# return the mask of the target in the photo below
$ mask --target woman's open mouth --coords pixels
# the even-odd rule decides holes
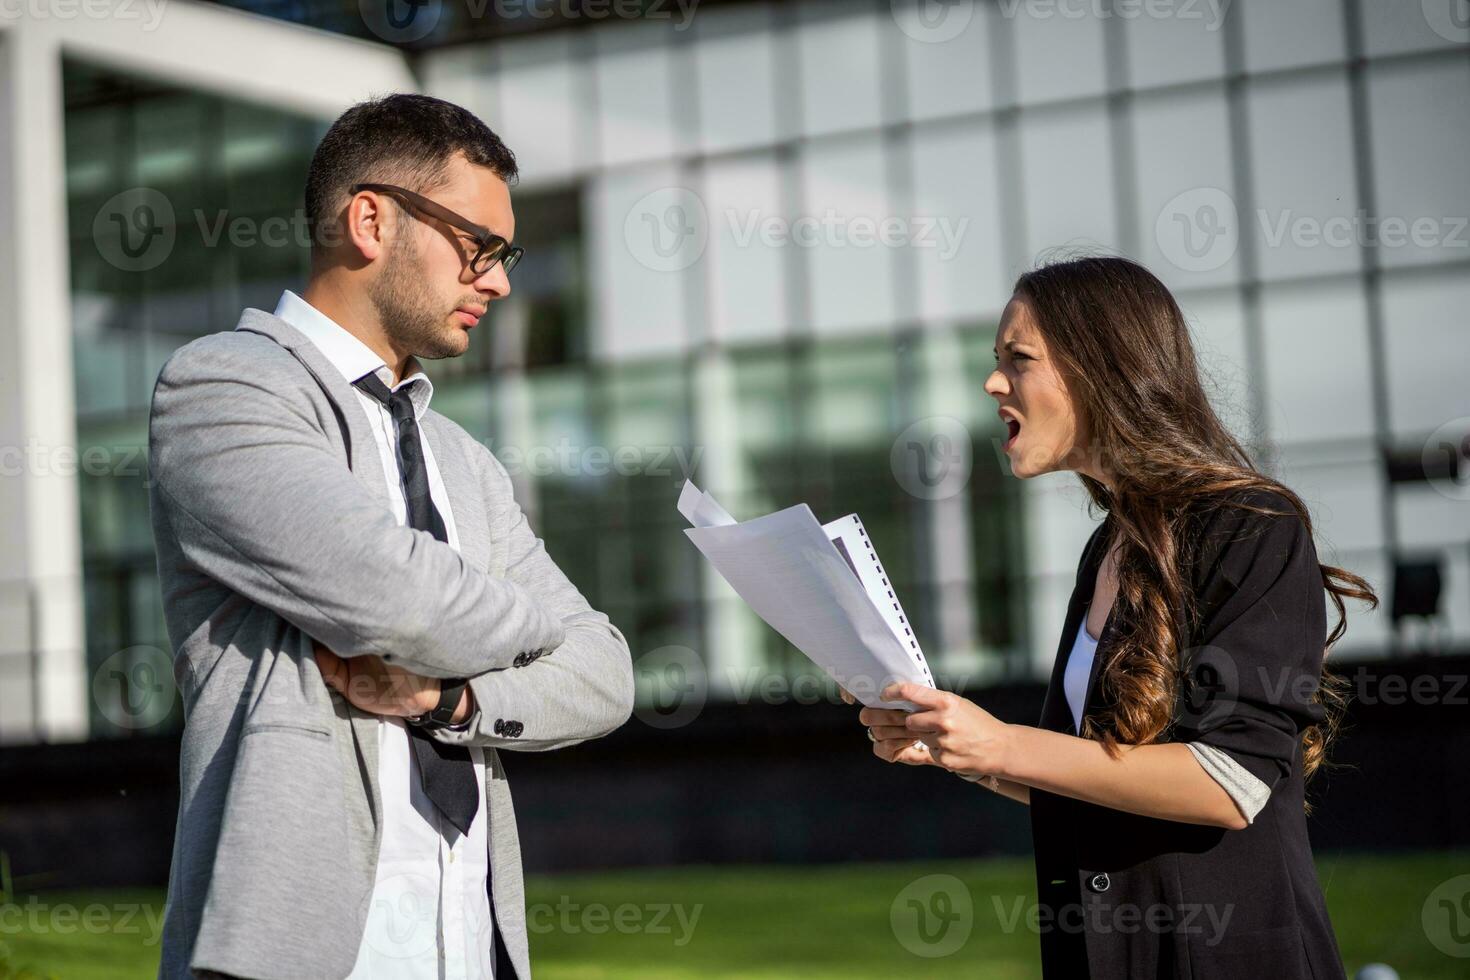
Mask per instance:
[[[1020,423],[1015,419],[1007,417],[1005,419],[1008,436],[1002,447],[1003,451],[1009,451],[1019,434],[1021,427]]]

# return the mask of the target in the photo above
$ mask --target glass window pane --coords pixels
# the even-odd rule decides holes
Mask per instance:
[[[545,36],[528,37],[497,46],[496,53],[500,63],[497,79],[498,111],[486,117],[500,121],[492,126],[517,156],[518,165],[528,183],[570,176],[584,168],[591,127],[597,122],[588,117],[586,91],[591,82],[591,70],[580,63],[569,32],[553,32]]]
[[[993,20],[999,17],[999,8],[990,4],[935,4],[925,0],[892,3],[893,16],[900,28],[911,118],[924,119],[975,112],[991,108],[994,102],[990,46]]]
[[[1470,58],[1439,62],[1374,65],[1369,72],[1369,100],[1378,226],[1370,230],[1381,263],[1388,267],[1431,262],[1463,261],[1470,257],[1470,233],[1465,220],[1470,214],[1470,179],[1467,175],[1470,145]]]
[[[1346,79],[1340,72],[1254,83],[1249,90],[1251,161],[1255,190],[1254,214],[1246,216],[1245,227],[1255,240],[1262,278],[1273,279],[1355,270],[1361,267],[1361,255],[1353,229],[1359,204],[1354,167]]]
[[[1261,296],[1268,412],[1272,440],[1284,445],[1317,440],[1368,439],[1374,431],[1364,295],[1358,283],[1326,282],[1266,287]],[[1333,357],[1323,357],[1321,352],[1331,350]],[[1343,398],[1345,392],[1354,393],[1354,397]]]
[[[1101,20],[1083,5],[1013,4],[1014,60],[1017,67],[1020,103],[1027,105],[1065,99],[1099,97],[1106,88],[1104,53],[1104,32]]]
[[[707,258],[712,336],[734,343],[776,339],[784,334],[788,324],[786,270],[797,256],[788,237],[781,234],[788,220],[787,209],[782,206],[782,162],[773,155],[764,155],[712,161],[705,172],[705,200],[713,223]]]
[[[1238,4],[1231,7],[1229,16],[1244,17],[1245,57],[1247,70],[1254,72],[1338,61],[1344,58],[1344,10],[1342,0],[1294,0],[1290,3]]]
[[[1454,419],[1470,417],[1470,399],[1467,395],[1466,369],[1470,364],[1470,328],[1465,311],[1470,310],[1470,279],[1462,269],[1450,269],[1435,274],[1391,273],[1383,277],[1382,296],[1391,426],[1394,433],[1409,440],[1419,439]]]
[[[795,44],[800,81],[801,126],[804,133],[827,133],[878,126],[883,101],[879,86],[879,20],[873,8],[832,0],[816,0],[799,5]],[[891,29],[892,23],[884,13],[883,22]]]
[[[591,183],[587,199],[590,218],[594,325],[599,332],[591,338],[596,355],[617,360],[679,351],[685,347],[687,322],[683,305],[683,278],[698,274],[708,234],[708,218],[703,202],[670,167],[604,174]]]
[[[776,98],[788,98],[790,93],[776,93],[776,37],[770,30],[770,9],[764,5],[702,8],[693,23],[696,38],[695,58],[702,150],[712,152],[770,143],[777,138]]]
[[[1415,51],[1461,47],[1470,41],[1470,25],[1467,21],[1463,0],[1423,0],[1412,2],[1373,2],[1361,4],[1360,11],[1367,54],[1372,57]]]
[[[912,139],[914,201],[913,230],[915,245],[909,251],[919,273],[919,316],[925,319],[971,318],[998,313],[1009,299],[1012,269],[1021,262],[1002,234],[994,132],[988,124],[970,123],[962,125],[926,126],[915,129]],[[905,320],[910,311],[899,311]]]
[[[1124,18],[1129,82],[1138,89],[1218,78],[1224,75],[1224,18],[1239,15],[1234,6],[1213,3],[1157,5],[1144,3],[1117,7],[1113,15]]]
[[[809,272],[813,327],[820,332],[889,330],[894,317],[892,284],[894,249],[878,241],[876,231],[883,220],[894,216],[884,168],[884,143],[876,136],[810,144],[800,156],[803,198],[802,213],[793,218],[791,228],[793,242],[805,255]]]
[[[673,122],[671,49],[666,42],[667,28],[659,24],[644,24],[611,31],[595,31],[598,51],[594,64],[601,158],[604,166],[671,156],[688,134],[676,135]]]
[[[1142,262],[1174,290],[1236,282],[1239,276],[1239,220],[1234,192],[1227,108],[1223,88],[1141,98],[1134,105],[1136,223],[1140,233]]]
[[[1024,114],[1020,125],[1023,187],[1026,219],[1026,259],[1029,264],[1043,251],[1063,247],[1115,249],[1118,243],[1114,204],[1116,197],[1106,118],[1096,111],[1067,109]]]

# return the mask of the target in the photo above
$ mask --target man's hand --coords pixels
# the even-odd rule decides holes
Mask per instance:
[[[400,717],[414,717],[434,709],[438,703],[440,695],[440,679],[424,677],[385,663],[377,656],[341,658],[320,643],[314,641],[315,657],[324,680],[356,707],[373,714]],[[473,711],[474,704],[470,688],[466,686],[451,720],[455,725],[464,722]]]

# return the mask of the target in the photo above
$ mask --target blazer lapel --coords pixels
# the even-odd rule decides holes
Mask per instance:
[[[249,308],[244,311],[236,329],[259,333],[270,338],[293,353],[313,377],[332,405],[338,421],[346,430],[348,466],[372,495],[381,501],[385,507],[390,507],[385,471],[365,414],[361,409],[355,391],[311,341],[284,320],[258,309]]]

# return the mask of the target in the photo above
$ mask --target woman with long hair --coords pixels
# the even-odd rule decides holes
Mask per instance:
[[[1039,726],[1006,725],[966,698],[909,684],[891,686],[883,697],[918,704],[918,712],[865,708],[860,715],[880,759],[912,765],[938,765],[1030,807],[1035,851],[1043,971],[1048,978],[1344,977],[1307,837],[1305,783],[1322,765],[1345,698],[1324,667],[1326,652],[1345,632],[1344,599],[1378,602],[1365,579],[1317,561],[1308,509],[1292,490],[1258,471],[1212,409],[1201,383],[1185,319],[1167,288],[1147,270],[1122,258],[1096,257],[1050,264],[1021,276],[998,327],[995,370],[984,384],[1008,430],[1003,450],[1020,479],[1061,470],[1075,471],[1103,519],[1083,551]],[[1329,636],[1324,591],[1338,615]]]

